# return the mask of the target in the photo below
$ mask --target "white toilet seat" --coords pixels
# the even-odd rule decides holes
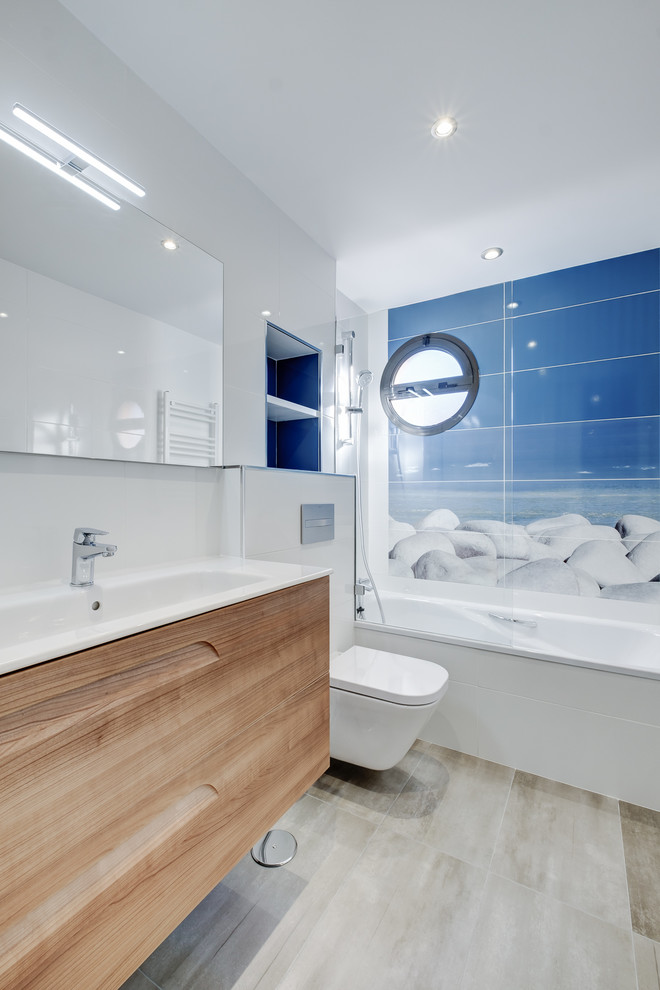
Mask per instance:
[[[446,691],[448,684],[448,672],[436,663],[360,646],[355,646],[330,660],[330,684],[333,688],[405,706],[419,706],[428,705],[439,700]]]

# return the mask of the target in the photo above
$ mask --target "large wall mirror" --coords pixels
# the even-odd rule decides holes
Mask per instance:
[[[196,465],[221,464],[223,266],[220,262],[126,202],[114,213],[13,150],[0,145],[0,450],[71,456]],[[178,244],[174,251],[162,247],[169,237]]]

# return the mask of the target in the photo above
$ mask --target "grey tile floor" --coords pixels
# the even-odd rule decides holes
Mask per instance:
[[[262,869],[247,855],[123,986],[127,990],[357,990],[660,990],[660,814],[419,741],[396,768],[379,774],[337,762],[277,824],[295,833],[300,849],[291,864],[279,869]]]

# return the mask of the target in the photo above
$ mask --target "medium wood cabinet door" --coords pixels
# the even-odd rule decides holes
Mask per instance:
[[[0,677],[0,990],[115,990],[329,765],[328,578],[322,578]]]

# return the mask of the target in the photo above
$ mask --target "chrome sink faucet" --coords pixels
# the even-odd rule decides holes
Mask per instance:
[[[94,563],[97,556],[111,557],[117,552],[117,545],[95,543],[94,536],[107,535],[107,531],[89,527],[75,528],[73,540],[72,575],[70,584],[75,587],[86,587],[94,584]]]

